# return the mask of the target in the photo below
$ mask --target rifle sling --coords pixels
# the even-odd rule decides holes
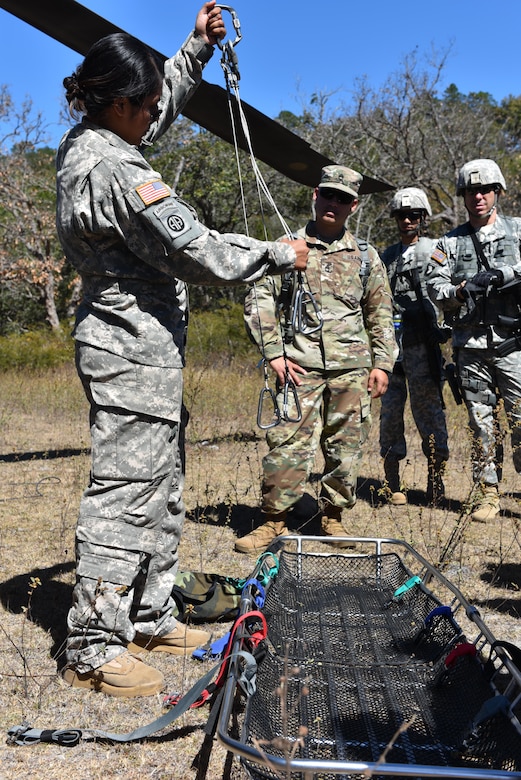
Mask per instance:
[[[487,271],[491,271],[491,267],[485,255],[481,243],[477,237],[476,232],[477,231],[473,230],[470,232],[470,236],[474,245],[478,261],[478,267],[480,263]]]

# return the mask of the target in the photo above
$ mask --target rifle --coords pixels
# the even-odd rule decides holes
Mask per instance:
[[[498,324],[513,331],[512,336],[506,339],[496,348],[496,352],[500,357],[504,357],[521,348],[521,317],[516,318],[503,315],[498,315]]]
[[[456,366],[454,362],[447,364],[444,359],[443,366],[444,374],[454,399],[457,405],[462,405],[463,400],[459,383],[456,370]]]
[[[485,287],[475,284],[470,277],[462,289],[462,293],[465,300],[467,311],[464,315],[456,318],[455,322],[462,324],[472,322],[476,317],[478,313],[478,303],[482,303],[481,314],[483,318],[474,324],[494,325],[495,321],[487,321],[485,308],[490,295],[502,296],[502,295],[514,293],[519,313],[521,310],[521,279],[517,278],[498,287]],[[502,315],[498,315],[497,324],[509,327],[520,329],[508,321],[516,321],[516,318],[504,318]],[[505,322],[501,322],[501,319],[505,319]],[[513,347],[510,352],[517,348]],[[488,262],[486,267],[489,268]]]
[[[427,337],[427,357],[429,368],[429,372],[433,380],[438,385],[439,396],[443,410],[445,406],[443,395],[443,389],[444,369],[445,361],[442,355],[440,344],[445,343],[450,337],[451,333],[451,329],[447,327],[443,328],[438,325],[434,306],[427,301],[423,295],[418,268],[412,269],[412,277],[413,287],[417,300],[421,303],[423,316]],[[454,391],[451,386],[451,389],[454,396]]]

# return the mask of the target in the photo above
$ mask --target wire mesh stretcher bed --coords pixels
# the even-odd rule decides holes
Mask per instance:
[[[218,740],[239,757],[251,778],[298,778],[302,780],[393,776],[415,778],[521,778],[521,651],[508,643],[496,640],[478,613],[452,584],[406,543],[390,539],[356,539],[354,551],[339,553],[316,537],[286,537],[284,550],[261,558],[251,580],[267,583],[263,610],[268,626],[266,655],[259,664],[254,694],[247,696],[241,738],[234,737],[235,703],[245,695],[240,686],[241,660],[238,655],[231,660],[217,731]],[[243,591],[242,615],[255,608],[255,585]],[[248,646],[248,631],[236,640],[237,651]]]

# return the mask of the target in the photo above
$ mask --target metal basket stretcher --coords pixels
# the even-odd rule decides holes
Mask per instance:
[[[337,552],[320,537],[285,537],[281,552],[272,551],[260,559],[242,598],[241,615],[257,609],[255,582],[265,582],[264,614],[268,628],[264,658],[258,665],[254,692],[244,696],[241,651],[250,647],[247,627],[239,632],[229,666],[216,734],[221,744],[240,757],[246,772],[251,778],[288,778],[301,780],[373,777],[444,778],[521,778],[521,650],[505,641],[498,641],[484,623],[477,609],[471,606],[456,587],[404,541],[375,538],[353,539],[354,550]],[[244,705],[242,732],[236,737],[237,704]]]

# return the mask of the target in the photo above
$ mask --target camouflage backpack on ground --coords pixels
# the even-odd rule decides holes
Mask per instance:
[[[244,580],[228,577],[222,575],[199,572],[179,572],[177,572],[175,583],[172,593],[178,609],[178,614],[181,619],[187,622],[232,621],[237,617]]]

